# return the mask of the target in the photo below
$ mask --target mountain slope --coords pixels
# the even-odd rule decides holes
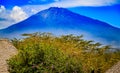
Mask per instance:
[[[79,35],[81,34],[85,35],[86,38],[98,40],[101,42],[101,39],[106,41],[113,45],[114,43],[115,45],[118,44],[119,46],[120,39],[119,35],[120,33],[120,29],[118,28],[116,28],[106,23],[96,20],[80,15],[79,15],[68,10],[63,8],[51,7],[51,8],[44,10],[38,13],[23,21],[19,23],[13,25],[7,28],[0,31],[1,36],[4,37],[8,37],[6,36],[13,37],[14,37],[19,34],[31,32],[35,32],[39,31],[44,32],[51,32],[58,35],[65,34],[75,34]]]
[[[73,7],[68,9],[71,10],[73,12],[86,16],[97,19],[101,21],[103,21],[113,25],[113,26],[118,27],[120,28],[120,24],[119,26],[120,22],[119,21],[120,17],[120,13],[119,15],[120,11],[119,7],[120,9],[120,4],[116,5],[104,6],[99,6],[97,7],[93,6],[95,7],[90,6],[92,7],[88,6]]]

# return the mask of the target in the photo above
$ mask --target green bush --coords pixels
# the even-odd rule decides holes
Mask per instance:
[[[81,63],[77,62],[74,61],[76,60],[72,58],[65,54],[60,50],[54,47],[47,45],[41,44],[37,44],[32,46],[28,46],[25,48],[20,48],[23,50],[19,50],[19,51],[18,55],[15,56],[8,61],[9,67],[9,69],[10,73],[62,73],[64,72],[69,73],[78,72],[82,72],[81,69]]]
[[[93,41],[89,41],[82,39],[82,36],[67,35],[63,35],[58,37],[54,36],[49,33],[36,33],[32,34],[29,34],[27,38],[21,40],[15,39],[11,40],[14,45],[18,50],[18,54],[10,59],[8,60],[9,70],[10,73],[103,73],[108,69],[114,64],[119,61],[120,61],[120,56],[119,58],[120,52],[119,50],[114,52],[113,51],[111,52],[109,46],[103,46],[99,43],[94,43]],[[27,35],[26,33],[25,35]]]

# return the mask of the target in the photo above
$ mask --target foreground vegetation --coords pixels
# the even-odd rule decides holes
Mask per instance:
[[[64,35],[59,37],[54,36],[49,33],[36,33],[32,34],[22,34],[25,36],[30,36],[26,38],[21,40],[15,39],[11,40],[14,45],[18,50],[18,54],[10,59],[8,60],[9,68],[9,72],[12,73],[103,73],[108,69],[114,64],[119,61],[120,61],[120,50],[113,52],[109,50],[111,48],[108,46],[103,46],[99,43],[95,43],[91,41],[87,41],[83,39],[82,40],[82,36]]]

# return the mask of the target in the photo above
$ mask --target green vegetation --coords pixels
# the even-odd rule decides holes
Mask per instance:
[[[103,46],[99,43],[95,43],[92,41],[87,41],[83,39],[82,40],[82,36],[66,35],[61,36],[57,37],[52,35],[49,33],[36,33],[32,34],[24,34],[24,36],[30,36],[26,38],[21,40],[15,39],[11,40],[14,45],[18,50],[18,54],[10,59],[8,60],[9,68],[9,72],[12,73],[103,73],[108,69],[114,64],[119,61],[120,61],[120,52],[119,50],[114,52],[109,51],[110,47],[108,46]]]

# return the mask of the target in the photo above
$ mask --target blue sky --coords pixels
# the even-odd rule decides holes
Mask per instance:
[[[0,29],[5,28],[11,25],[19,22],[26,19],[27,18],[36,13],[42,10],[46,9],[50,7],[60,7],[67,8],[72,11],[80,14],[83,15],[96,19],[106,22],[116,27],[120,27],[120,20],[119,22],[120,16],[120,0],[0,0]]]

